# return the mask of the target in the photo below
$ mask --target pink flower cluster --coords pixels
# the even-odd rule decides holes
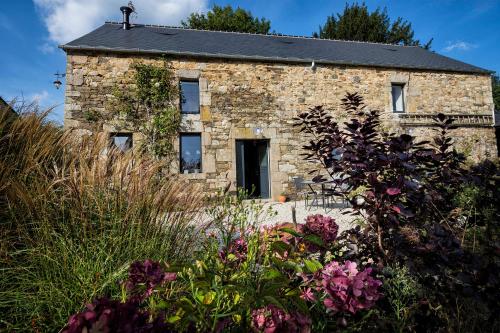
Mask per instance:
[[[246,240],[243,238],[239,238],[234,240],[230,243],[228,247],[219,252],[219,256],[222,261],[225,262],[227,261],[230,254],[234,255],[235,259],[233,261],[239,264],[245,261],[247,257],[248,246]]]
[[[256,332],[272,333],[275,332],[310,332],[311,319],[308,317],[297,312],[289,313],[286,312],[282,309],[272,304],[252,311],[252,326]]]
[[[306,222],[302,229],[305,234],[313,234],[318,236],[322,239],[325,244],[329,244],[336,240],[339,227],[336,223],[334,219],[328,216],[324,216],[320,214],[315,215],[310,215],[306,218]]]
[[[353,314],[359,310],[372,307],[381,296],[378,288],[382,285],[381,281],[376,279],[371,276],[372,268],[367,268],[362,271],[358,271],[356,263],[347,261],[342,265],[338,262],[334,261],[324,267],[314,279],[317,285],[316,289],[324,292],[326,296],[323,301],[326,308],[334,312],[349,312]]]

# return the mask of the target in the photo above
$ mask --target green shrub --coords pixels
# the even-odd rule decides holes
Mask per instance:
[[[9,122],[0,114],[0,237],[0,329],[13,330],[59,331],[70,316],[100,294],[120,295],[117,284],[124,276],[131,262],[145,258],[174,261],[188,260],[198,236],[194,225],[203,200],[196,190],[159,175],[163,164],[134,152],[121,153],[108,148],[108,137],[85,137],[75,140],[75,133],[64,131],[45,121],[45,115],[30,113]]]
[[[407,325],[412,316],[412,312],[416,302],[420,287],[414,277],[411,276],[409,270],[403,266],[404,267],[397,265],[393,267],[387,267],[384,269],[384,273],[387,277],[384,281],[384,295],[392,310],[394,327],[394,331],[401,332],[405,331],[407,329]]]

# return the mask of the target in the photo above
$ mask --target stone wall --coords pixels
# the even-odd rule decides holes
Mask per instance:
[[[202,154],[203,172],[199,174],[180,175],[180,177],[203,183],[205,188],[212,191],[231,182],[233,189],[236,182],[235,139],[270,139],[270,153],[271,193],[274,198],[284,191],[291,190],[294,176],[309,178],[308,171],[314,166],[303,161],[300,155],[304,139],[292,125],[294,116],[312,106],[323,105],[333,113],[340,122],[346,119],[339,102],[346,92],[359,92],[363,96],[368,107],[382,111],[385,127],[400,131],[406,131],[423,138],[428,138],[430,129],[425,124],[402,126],[400,116],[392,112],[391,83],[405,83],[405,109],[408,114],[432,115],[440,112],[452,114],[492,115],[493,106],[490,77],[486,75],[417,71],[324,65],[318,65],[314,72],[307,64],[289,64],[200,59],[171,58],[171,65],[179,78],[199,78],[201,111],[199,115],[189,115],[184,122],[184,131],[202,132]],[[128,84],[132,78],[131,64],[135,61],[161,64],[160,60],[154,57],[110,54],[70,53],[67,58],[67,72],[65,115],[65,127],[91,131],[116,131],[114,123],[105,123],[93,116],[106,113],[106,102],[115,84]],[[459,147],[471,153],[474,159],[496,157],[496,145],[493,127],[484,123],[456,129]]]

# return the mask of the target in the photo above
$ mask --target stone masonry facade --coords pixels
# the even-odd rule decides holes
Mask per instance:
[[[179,178],[201,183],[208,193],[224,187],[230,182],[234,191],[236,182],[235,139],[269,139],[269,146],[271,196],[275,198],[283,192],[293,192],[293,177],[309,178],[310,163],[303,161],[301,148],[306,139],[293,125],[295,116],[313,106],[322,105],[336,117],[340,123],[348,117],[342,111],[340,103],[346,92],[358,92],[363,96],[368,108],[382,110],[384,126],[395,131],[405,131],[420,138],[428,139],[432,132],[430,116],[439,112],[461,116],[460,127],[454,131],[458,148],[469,154],[473,160],[498,157],[494,131],[492,125],[493,105],[490,76],[486,74],[468,74],[460,73],[419,71],[334,65],[319,65],[313,71],[308,64],[260,62],[201,58],[169,58],[170,63],[178,79],[199,79],[200,101],[200,114],[183,116],[183,132],[201,132],[202,144],[202,172],[197,174],[179,174]],[[70,51],[67,57],[66,83],[65,127],[85,132],[116,132],[115,124],[97,119],[89,120],[88,114],[104,114],[113,87],[117,84],[128,84],[132,79],[131,65],[135,61],[160,65],[164,61],[154,56]],[[405,115],[392,113],[391,83],[404,83]],[[140,140],[139,134],[134,132],[134,140]]]

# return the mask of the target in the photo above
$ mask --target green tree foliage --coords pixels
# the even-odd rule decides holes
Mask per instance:
[[[500,79],[498,75],[493,75],[492,78],[492,87],[493,97],[495,108],[495,109],[500,111]]]
[[[347,3],[342,14],[333,14],[327,17],[325,24],[319,27],[319,32],[316,32],[312,35],[317,38],[363,41],[407,45],[421,45],[419,40],[414,39],[414,32],[411,26],[411,23],[399,17],[395,21],[391,22],[386,8],[382,9],[378,8],[374,11],[370,13],[365,3],[360,4],[355,3],[351,5]],[[422,46],[427,49],[430,48],[431,40]]]
[[[193,13],[187,18],[187,22],[183,21],[182,22],[183,27],[187,28],[208,30],[240,32],[264,34],[269,33],[271,22],[264,18],[257,18],[252,16],[251,12],[238,7],[235,11],[230,5],[223,7],[215,5],[206,15],[204,14]]]

